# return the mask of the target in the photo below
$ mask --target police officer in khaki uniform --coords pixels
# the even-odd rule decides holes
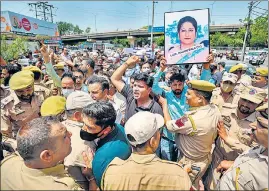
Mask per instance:
[[[234,92],[233,90],[236,85],[237,79],[238,79],[237,75],[236,75],[232,73],[224,73],[222,79],[221,84],[220,82],[220,87],[215,88],[212,93],[211,103],[217,105],[221,112],[221,110],[223,105],[227,103],[237,104],[240,98],[240,94],[238,92]]]
[[[224,104],[221,112],[223,120],[218,126],[218,132],[219,136],[215,143],[215,148],[213,154],[213,159],[205,183],[206,188],[211,189],[215,189],[218,182],[221,174],[217,172],[217,167],[222,160],[230,160],[234,161],[240,154],[252,147],[254,147],[257,145],[250,137],[245,134],[245,130],[250,126],[248,125],[256,120],[256,114],[255,110],[264,100],[267,94],[264,90],[250,86],[244,89],[241,95],[241,97],[238,103],[238,106],[230,104]]]
[[[188,112],[182,117],[176,120],[171,120],[166,106],[164,106],[164,113],[167,129],[172,132],[176,134],[176,143],[181,153],[181,155],[179,159],[179,163],[185,165],[190,166],[192,170],[190,177],[196,188],[198,186],[198,182],[201,178],[205,172],[211,161],[211,155],[212,145],[217,135],[217,125],[221,117],[218,107],[213,104],[209,104],[212,94],[213,89],[216,88],[215,85],[207,81],[199,80],[191,80],[188,84],[189,88],[186,95],[188,105],[190,106],[190,111]]]
[[[0,100],[4,99],[5,98],[10,95],[10,88],[6,86],[5,86],[2,84],[1,83],[0,90]]]
[[[43,97],[43,101],[44,100],[51,95],[51,90],[46,87],[45,85],[41,84],[41,79],[42,73],[40,69],[38,67],[34,66],[28,66],[26,67],[25,67],[21,70],[28,70],[33,72],[34,74],[34,89],[36,94]]]
[[[241,93],[243,91],[244,87],[249,86],[251,85],[251,81],[252,81],[250,76],[246,75],[245,72],[247,68],[243,65],[245,64],[238,64],[230,68],[229,73],[232,73],[237,75],[238,77],[234,91],[235,92]]]
[[[42,103],[40,111],[42,117],[53,116],[58,116],[60,120],[64,120],[65,111],[66,99],[62,96],[52,96],[48,98]]]
[[[18,153],[12,155],[4,159],[1,163],[1,172],[5,175],[1,177],[1,189],[6,190],[82,190],[69,175],[65,170],[63,163],[64,159],[71,151],[71,133],[66,130],[65,126],[56,119],[40,118],[32,120],[19,130],[17,137],[18,149]]]
[[[83,168],[91,168],[92,156],[87,156],[88,160],[88,165],[83,158],[83,154],[89,155],[89,153],[94,154],[96,146],[93,141],[85,141],[81,139],[80,135],[80,131],[83,126],[82,113],[82,108],[94,101],[89,94],[81,91],[75,91],[68,96],[66,102],[65,109],[66,107],[65,113],[67,118],[68,119],[62,122],[66,127],[68,131],[72,133],[71,141],[72,151],[65,159],[64,164],[68,169],[68,171],[73,178],[86,190],[90,189],[89,188],[89,184],[88,177],[83,174]]]
[[[257,115],[257,121],[251,124],[250,125],[251,129],[249,135],[253,139],[260,145],[248,150],[242,154],[234,161],[222,161],[218,167],[218,171],[227,170],[221,179],[218,185],[218,190],[268,190],[268,119]],[[261,107],[256,109],[258,111],[268,109],[268,103]]]
[[[132,116],[127,122],[125,126],[125,133],[128,140],[132,147],[133,152],[129,158],[126,161],[116,158],[110,163],[102,177],[101,188],[103,190],[190,190],[191,186],[191,181],[186,171],[178,164],[173,162],[162,160],[155,154],[160,142],[160,129],[164,124],[164,120],[162,116],[158,114],[154,114],[146,111],[141,111]]]
[[[1,101],[1,131],[4,136],[11,138],[15,138],[18,130],[23,126],[29,121],[40,116],[40,108],[42,101],[42,97],[35,94],[34,89],[34,74],[30,71],[21,71],[14,74],[11,78],[9,83],[11,91],[11,94]]]
[[[256,68],[256,72],[253,74],[252,83],[253,86],[256,87],[263,89],[268,89],[268,68],[264,68],[260,67],[261,68]]]

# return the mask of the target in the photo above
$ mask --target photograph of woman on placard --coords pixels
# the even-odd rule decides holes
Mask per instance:
[[[165,13],[165,55],[168,64],[189,64],[187,63],[196,64],[205,63],[206,59],[209,54],[209,9],[204,9],[202,10],[183,11],[177,12],[173,12]]]

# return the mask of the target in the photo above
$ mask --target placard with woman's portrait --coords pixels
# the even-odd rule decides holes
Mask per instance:
[[[167,60],[167,64],[197,64],[206,63],[206,60],[209,54],[210,47],[209,36],[209,9],[200,9],[196,10],[181,11],[171,12],[167,12],[164,14],[165,26],[165,56]]]

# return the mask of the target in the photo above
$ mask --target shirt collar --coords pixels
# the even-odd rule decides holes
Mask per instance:
[[[255,122],[256,120],[256,112],[253,112],[252,114],[245,118],[244,118],[240,120],[245,120],[251,122]],[[237,111],[237,109],[236,109],[231,112],[238,118]]]
[[[25,164],[23,164],[22,169],[23,172],[27,174],[30,174],[32,176],[37,176],[54,175],[61,174],[67,172],[64,169],[64,165],[62,164],[57,165],[53,167],[42,169],[35,169],[27,167]]]
[[[146,163],[148,163],[152,161],[156,158],[157,158],[156,154],[141,155],[132,153],[130,157],[131,159],[132,160],[137,163],[141,164]]]
[[[97,147],[99,148],[105,144],[106,142],[110,142],[108,141],[110,140],[117,134],[119,130],[117,125],[115,122],[114,128],[107,136],[102,139],[100,139],[97,143]]]

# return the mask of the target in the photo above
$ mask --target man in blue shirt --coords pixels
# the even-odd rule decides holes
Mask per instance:
[[[183,71],[179,71],[179,72],[173,74],[170,78],[169,83],[171,88],[172,89],[168,91],[161,88],[158,83],[166,67],[166,61],[164,57],[162,57],[162,59],[160,63],[160,70],[155,74],[154,79],[152,90],[155,94],[160,95],[165,98],[167,99],[168,106],[170,117],[171,115],[172,119],[177,119],[183,116],[186,111],[188,111],[189,107],[186,101],[186,94],[188,87],[184,82],[186,81]],[[163,132],[161,140],[161,158],[164,159],[172,161],[177,161],[177,148],[175,144],[175,137],[174,133],[169,132],[166,128],[163,128]]]
[[[96,141],[97,145],[96,151],[92,163],[92,174],[90,171],[87,175],[88,179],[92,188],[95,180],[98,187],[100,187],[101,179],[104,172],[108,165],[115,157],[119,157],[120,159],[125,160],[131,155],[131,148],[126,138],[124,130],[122,126],[115,123],[116,117],[116,112],[112,104],[108,102],[99,101],[94,103],[90,104],[83,108],[82,115],[84,125],[80,132],[80,136],[83,140],[92,141]]]

